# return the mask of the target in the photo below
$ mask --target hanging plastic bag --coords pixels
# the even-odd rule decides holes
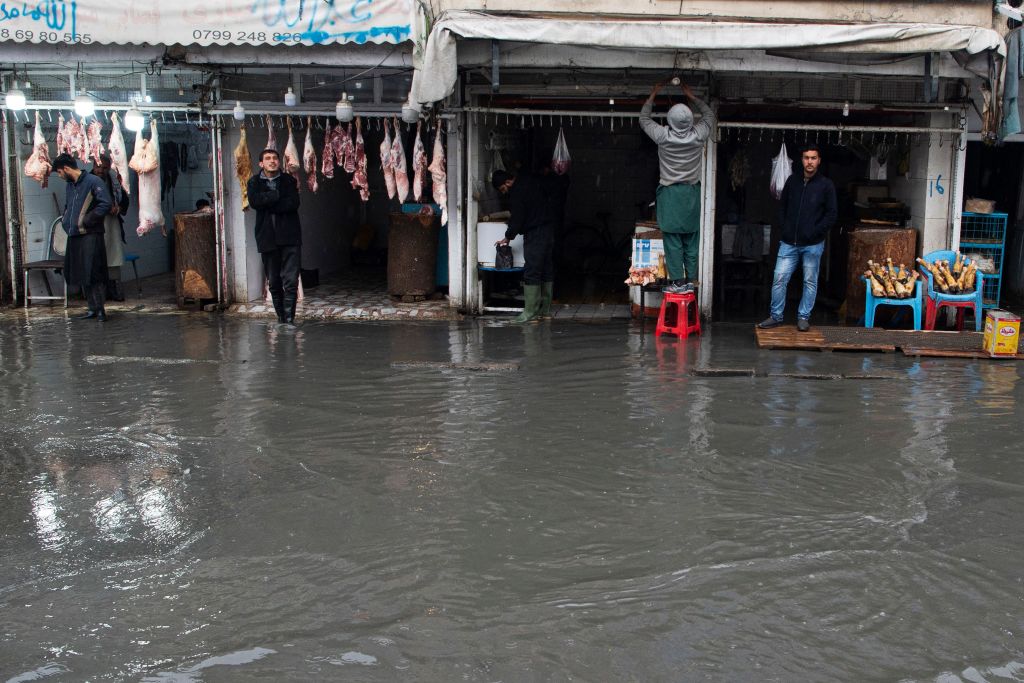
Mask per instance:
[[[770,190],[775,199],[780,199],[785,184],[792,172],[792,161],[788,156],[785,143],[783,141],[778,156],[773,161]]]
[[[551,170],[558,175],[563,175],[568,172],[571,164],[571,157],[565,139],[563,129],[560,129],[551,163]]]

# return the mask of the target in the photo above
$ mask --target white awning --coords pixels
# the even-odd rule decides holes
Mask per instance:
[[[836,24],[746,22],[682,19],[548,15],[504,15],[473,11],[445,11],[432,28],[423,55],[414,75],[411,98],[414,102],[427,103],[441,100],[452,92],[457,79],[457,38],[660,51],[738,50],[745,49],[776,50],[782,49],[883,54],[907,54],[950,51],[972,72],[991,78],[994,65],[988,56],[1005,57],[1006,47],[1000,35],[992,29],[958,25],[891,23]]]
[[[48,0],[44,2],[0,3],[0,42],[59,44],[180,45],[310,45],[356,43],[399,43],[411,39],[415,4],[409,0],[335,0],[330,2],[302,0],[223,0],[213,3],[208,0],[179,0],[173,3],[115,2],[108,0]]]

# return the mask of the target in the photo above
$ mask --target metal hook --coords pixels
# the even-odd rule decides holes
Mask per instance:
[[[48,109],[46,110],[48,122],[52,122],[52,111]]]

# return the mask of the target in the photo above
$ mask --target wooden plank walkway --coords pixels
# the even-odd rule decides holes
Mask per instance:
[[[795,326],[780,326],[772,329],[762,329],[755,327],[755,335],[758,347],[765,349],[878,352],[892,353],[899,350],[908,356],[991,359],[989,355],[982,351],[982,336],[979,332],[917,331],[827,326],[815,326],[806,332],[799,332]],[[1024,360],[1024,354],[999,358]]]

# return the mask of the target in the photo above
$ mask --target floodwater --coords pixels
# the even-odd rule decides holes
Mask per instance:
[[[436,324],[308,323],[294,333],[260,322],[191,315],[121,315],[106,324],[6,314],[0,325],[0,680],[13,681],[841,681],[1024,681],[1024,460],[1021,442],[1022,366],[1011,362],[913,359],[891,354],[827,354],[755,350],[750,327],[713,327],[701,339],[658,341],[627,324],[545,324],[522,328],[475,321]]]

